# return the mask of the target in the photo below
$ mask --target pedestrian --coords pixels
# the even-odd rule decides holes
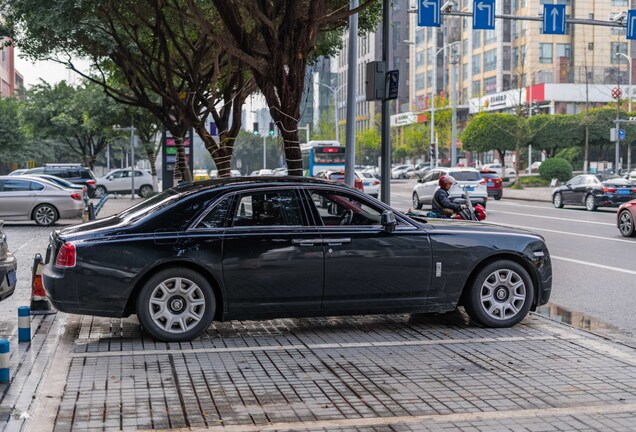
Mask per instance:
[[[445,218],[450,218],[454,213],[467,208],[466,204],[457,204],[450,201],[449,197],[451,186],[457,183],[453,176],[447,175],[443,175],[439,180],[439,188],[435,193],[432,202],[432,212],[436,214],[436,217]]]

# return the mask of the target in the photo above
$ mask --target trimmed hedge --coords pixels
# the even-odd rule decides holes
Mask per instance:
[[[567,160],[560,158],[549,158],[544,161],[541,165],[539,169],[540,176],[545,179],[548,180],[555,178],[562,182],[569,180],[572,176],[573,169],[571,164]]]

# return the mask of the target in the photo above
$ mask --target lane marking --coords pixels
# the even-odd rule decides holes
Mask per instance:
[[[632,244],[636,244],[636,241],[626,239],[618,238],[612,238],[597,236],[586,234],[574,233],[556,230],[552,230],[543,228],[518,225],[507,224],[498,222],[492,222],[499,225],[504,226],[532,231],[534,230],[573,236],[583,237],[601,240],[620,242]]]
[[[440,425],[450,423],[487,421],[492,420],[502,420],[532,418],[536,421],[543,420],[543,424],[550,424],[546,418],[573,415],[583,415],[591,417],[598,415],[607,415],[636,412],[636,404],[610,404],[604,405],[560,407],[550,407],[542,408],[458,413],[405,416],[351,418],[335,420],[324,420],[270,423],[251,425],[210,426],[206,428],[188,428],[172,429],[172,431],[189,431],[250,432],[284,430],[298,430],[319,429],[334,430],[344,428],[377,427],[388,426],[400,424],[424,424],[435,430],[435,424]]]
[[[253,352],[299,350],[333,349],[366,348],[405,346],[448,345],[474,343],[507,342],[564,340],[571,341],[577,341],[582,338],[578,336],[567,337],[545,336],[520,336],[516,337],[485,338],[417,341],[407,341],[395,342],[391,341],[383,342],[338,343],[283,345],[248,347],[218,347],[170,350],[166,349],[139,351],[97,352],[74,353],[70,356],[74,358],[115,357],[151,355],[185,354],[214,353]]]
[[[606,270],[614,271],[624,273],[632,275],[636,275],[636,271],[619,268],[585,261],[574,259],[556,256],[551,255],[551,258],[554,259],[565,261],[577,264],[585,265],[600,268]]]
[[[617,223],[608,223],[604,222],[590,221],[574,219],[568,219],[560,217],[548,216],[530,214],[504,211],[494,210],[498,213],[528,217],[537,218],[556,220],[562,221],[583,223],[599,225],[611,226],[615,227]]]

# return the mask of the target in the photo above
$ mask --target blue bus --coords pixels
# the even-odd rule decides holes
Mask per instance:
[[[316,140],[300,145],[303,161],[303,167],[307,176],[314,176],[319,172],[325,170],[340,170],[344,171],[345,167],[345,147],[340,145],[338,141],[329,140],[319,141]]]

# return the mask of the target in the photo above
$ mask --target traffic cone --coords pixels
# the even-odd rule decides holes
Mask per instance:
[[[35,255],[33,268],[32,271],[32,293],[30,305],[31,315],[46,315],[58,312],[52,308],[47,298],[42,281],[42,277],[43,261],[41,256],[39,253]]]

